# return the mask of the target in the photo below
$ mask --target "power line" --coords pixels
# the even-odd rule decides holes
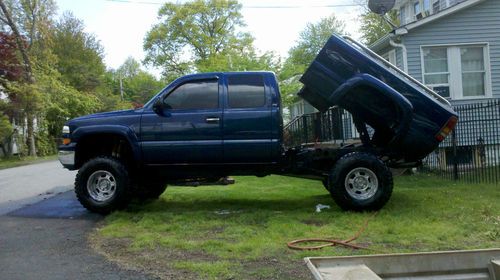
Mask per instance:
[[[285,6],[281,5],[263,6],[255,6],[243,5],[242,8],[257,9],[288,9],[311,8],[324,8],[347,7],[359,7],[361,4],[356,4],[341,4],[319,5],[293,5]],[[120,0],[105,0],[104,1],[128,4],[132,4],[155,5],[162,5],[168,3],[179,6],[199,5],[192,3],[184,3],[160,2],[142,1]]]

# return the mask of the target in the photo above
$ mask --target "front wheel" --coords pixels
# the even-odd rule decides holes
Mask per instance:
[[[75,191],[77,198],[82,205],[90,211],[102,214],[107,214],[115,210],[125,208],[130,200],[130,193],[131,186],[129,174],[125,166],[118,159],[110,157],[96,157],[85,163],[78,171],[75,182]]]
[[[329,190],[332,197],[339,206],[344,210],[363,211],[371,211],[381,209],[388,201],[392,193],[393,185],[392,173],[384,163],[374,155],[368,153],[358,152],[353,152],[344,156],[337,161],[330,174],[330,179]]]

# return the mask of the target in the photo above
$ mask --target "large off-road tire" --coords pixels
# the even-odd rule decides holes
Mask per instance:
[[[156,182],[154,183],[148,182],[150,183],[141,184],[140,186],[136,186],[133,193],[133,199],[140,201],[144,201],[158,199],[161,194],[166,190],[167,186],[165,183],[160,183]]]
[[[331,190],[330,189],[329,184],[329,178],[326,178],[322,180],[322,184],[327,191]]]
[[[115,158],[102,156],[94,158],[88,161],[79,169],[75,182],[75,192],[78,199],[81,204],[90,211],[102,214],[107,214],[115,210],[125,208],[128,204],[130,200],[131,181],[128,170],[122,162]]]
[[[335,201],[343,210],[364,211],[380,210],[388,201],[392,193],[393,185],[393,180],[391,171],[383,162],[374,155],[362,152],[354,152],[345,155],[336,162],[330,174],[329,187],[330,194]]]

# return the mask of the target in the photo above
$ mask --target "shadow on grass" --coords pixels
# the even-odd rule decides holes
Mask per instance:
[[[281,212],[314,213],[318,204],[329,205],[331,209],[322,210],[326,212],[339,214],[346,213],[360,213],[358,212],[344,211],[338,207],[329,194],[323,195],[314,195],[306,197],[293,198],[271,199],[247,198],[207,198],[199,197],[188,200],[184,200],[177,198],[161,198],[155,201],[144,202],[142,203],[136,202],[130,205],[126,212],[133,213],[139,213],[164,212],[175,213],[198,212],[220,212],[224,215],[223,211],[227,211],[227,214],[243,212],[248,213],[261,211],[278,213]],[[382,210],[387,213],[397,213],[399,214],[423,210],[422,206],[417,197],[400,193],[396,193]]]
[[[292,211],[298,211],[302,212],[306,211],[310,212],[315,210],[316,205],[320,203],[330,205],[333,209],[337,208],[333,200],[328,197],[324,198],[316,199],[279,199],[259,200],[230,198],[215,200],[205,200],[201,199],[193,201],[165,200],[161,199],[144,204],[134,203],[128,208],[134,212],[138,211],[151,212],[163,211],[176,212],[199,211],[216,211],[220,210],[237,211]]]

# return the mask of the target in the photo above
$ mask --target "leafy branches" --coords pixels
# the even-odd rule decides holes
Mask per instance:
[[[285,106],[290,106],[299,98],[295,95],[301,87],[301,85],[298,80],[323,46],[328,39],[333,33],[340,34],[345,34],[345,26],[344,22],[338,19],[332,14],[331,16],[322,19],[316,23],[308,23],[305,28],[300,34],[296,45],[289,49],[289,55],[282,68],[279,77],[282,96]]]
[[[240,11],[242,6],[235,0],[196,0],[180,5],[167,3],[162,6],[158,13],[160,20],[148,33],[144,42],[144,48],[147,54],[144,62],[163,69],[163,75],[167,77],[179,76],[193,71],[215,71],[268,69],[269,66],[261,64],[264,62],[269,63],[274,55],[270,52],[258,57],[253,46],[253,38],[249,33],[236,31],[240,28],[245,26],[242,15]]]
[[[392,31],[392,27],[385,21],[383,17],[370,11],[366,11],[361,17],[361,26],[360,31],[362,35],[362,38],[367,45],[372,44],[385,35]],[[395,10],[391,10],[387,15],[389,20],[399,26],[399,21]]]

